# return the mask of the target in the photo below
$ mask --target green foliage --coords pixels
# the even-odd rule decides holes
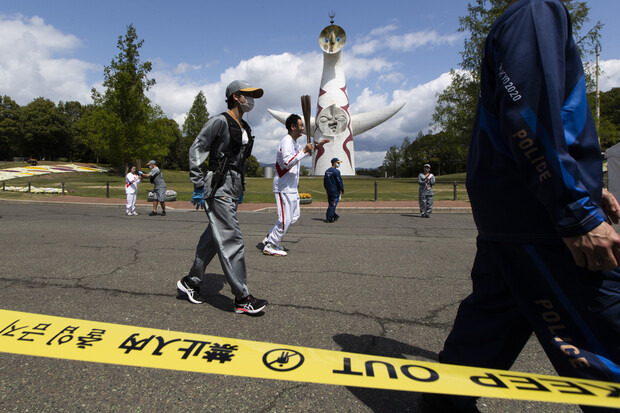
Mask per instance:
[[[171,164],[182,170],[189,170],[188,152],[191,145],[209,119],[209,114],[207,110],[207,102],[203,92],[199,91],[188,113],[182,128],[183,132],[174,142],[170,149],[170,154]]]
[[[207,110],[207,102],[203,92],[200,90],[195,98],[191,108],[187,115],[186,119],[183,125],[183,135],[192,138],[192,143],[209,119],[209,114]]]
[[[452,84],[439,94],[433,117],[434,129],[442,131],[455,138],[456,142],[463,146],[459,151],[466,154],[470,135],[474,120],[480,81],[480,67],[483,47],[486,37],[496,19],[509,7],[510,2],[505,0],[475,0],[467,5],[467,15],[459,18],[459,31],[470,34],[464,41],[464,48],[461,54],[460,70],[451,70]],[[585,1],[569,0],[565,2],[573,22],[573,34],[580,52],[584,60],[590,58],[594,52],[594,46],[598,43],[603,25],[597,21],[591,28],[587,29],[589,9]],[[586,62],[585,66],[588,88],[592,91],[593,85],[594,67]],[[461,154],[456,156],[461,159]]]
[[[451,70],[452,82],[438,97],[433,116],[433,120],[439,129],[450,135],[455,136],[457,140],[467,147],[469,142],[472,127],[475,116],[478,94],[479,82],[475,81],[470,72],[458,71]]]
[[[613,88],[607,92],[601,93],[600,99],[601,113],[601,118],[606,120],[620,128],[620,88]]]
[[[369,177],[373,177],[378,178],[382,176],[382,168],[356,168],[356,172],[357,176],[364,177],[364,176]]]
[[[398,177],[402,176],[401,172],[401,168],[403,161],[401,152],[399,147],[393,144],[386,153],[382,166],[382,168],[386,173],[388,177]]]
[[[144,41],[139,40],[134,26],[129,24],[125,37],[120,36],[117,45],[120,54],[104,70],[104,80],[103,84],[106,89],[103,95],[93,88],[92,95],[96,108],[90,120],[88,130],[89,135],[87,139],[95,150],[116,166],[130,163],[137,159],[156,158],[163,159],[168,155],[169,147],[177,138],[178,125],[167,119],[159,107],[153,106],[145,94],[155,83],[155,79],[149,79],[148,74],[152,68],[151,62],[141,62],[139,53]],[[111,123],[104,125],[97,122],[106,121]]]
[[[494,22],[509,7],[510,2],[503,0],[474,0],[476,1],[467,5],[468,15],[459,18],[460,27],[457,31],[469,33],[470,37],[465,39],[464,44],[464,50],[460,53],[462,60],[460,67],[464,70],[470,72],[472,82],[479,83],[480,63],[485,40]]]
[[[68,124],[71,142],[70,152],[68,156],[69,161],[75,161],[79,162],[86,161],[95,161],[97,157],[94,151],[89,147],[82,119],[94,109],[94,105],[83,105],[78,102],[72,101],[67,103],[59,102],[58,107],[62,112],[65,117]]]
[[[0,159],[9,160],[16,156],[21,156],[21,146],[19,140],[21,135],[20,106],[8,96],[0,97]]]
[[[246,177],[262,177],[263,175],[263,171],[257,159],[254,155],[250,155],[247,160],[246,163]]]
[[[392,146],[386,155],[383,166],[384,171],[391,177],[416,177],[421,171],[424,164],[429,163],[432,169],[436,175],[465,172],[467,160],[467,148],[459,138],[446,132],[432,133],[425,135],[420,132],[416,139],[411,142],[406,136],[400,148]]]
[[[97,163],[103,162],[107,163],[110,161],[111,145],[119,145],[118,138],[122,136],[122,130],[123,126],[119,118],[114,114],[106,110],[100,106],[96,106],[85,113],[78,123],[78,126],[83,134],[85,144],[94,152]]]
[[[55,104],[47,99],[41,97],[34,100],[20,111],[23,135],[23,144],[30,149],[27,155],[39,159],[55,159],[70,152],[70,142],[69,125],[61,110],[57,108]]]
[[[598,131],[602,150],[605,151],[615,144],[620,143],[620,88],[613,88],[609,91],[600,94],[600,119]],[[595,111],[595,92],[588,95],[592,110]],[[596,112],[594,116],[596,120]]]

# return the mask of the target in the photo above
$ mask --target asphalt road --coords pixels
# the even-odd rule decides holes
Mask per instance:
[[[289,251],[289,257],[262,256],[260,243],[276,218],[272,212],[239,212],[246,248],[249,287],[252,293],[271,302],[261,318],[232,313],[232,295],[216,258],[207,269],[212,281],[207,290],[208,302],[199,306],[177,298],[175,283],[191,267],[196,243],[206,224],[205,214],[193,211],[169,211],[167,217],[148,217],[148,207],[142,207],[140,217],[125,217],[123,207],[59,205],[0,201],[0,308],[12,310],[186,332],[435,362],[453,321],[459,303],[470,291],[469,273],[475,250],[475,229],[471,214],[437,214],[426,220],[410,214],[363,214],[340,211],[341,219],[333,225],[322,222],[323,213],[306,211],[288,233],[283,244]],[[0,411],[135,412],[175,411],[210,412],[416,412],[419,394],[412,393],[194,373],[14,355],[0,352]],[[478,403],[482,412],[580,412],[575,406],[483,398]],[[538,343],[531,339],[513,369],[519,371],[555,374]]]

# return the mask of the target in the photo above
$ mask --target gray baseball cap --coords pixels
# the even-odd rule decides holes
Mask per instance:
[[[254,87],[252,87],[248,81],[242,80],[235,80],[227,86],[226,91],[226,98],[229,98],[233,93],[237,92],[241,92],[254,98],[259,98],[263,96],[263,89]]]

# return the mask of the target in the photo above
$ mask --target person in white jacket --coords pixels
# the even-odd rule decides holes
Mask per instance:
[[[131,166],[130,170],[126,176],[126,215],[130,216],[139,214],[135,210],[135,206],[137,195],[137,186],[140,181],[140,176],[136,172],[136,166]]]
[[[281,245],[283,237],[291,225],[300,218],[300,202],[298,188],[300,169],[300,161],[311,155],[314,149],[322,146],[328,140],[323,140],[316,144],[308,143],[302,147],[296,140],[303,135],[304,127],[303,121],[299,115],[293,114],[287,118],[285,123],[288,133],[280,142],[276,158],[276,175],[273,181],[273,190],[275,197],[278,217],[276,222],[267,236],[263,241],[264,246],[263,251],[264,255],[281,256],[288,255]]]

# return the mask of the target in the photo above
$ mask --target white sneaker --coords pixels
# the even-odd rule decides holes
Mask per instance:
[[[264,246],[263,250],[263,254],[267,255],[276,256],[285,256],[288,254],[283,250],[278,248],[272,244],[268,243]]]
[[[127,217],[128,216],[132,216],[132,213],[130,212],[126,212]]]
[[[140,215],[135,211],[134,212],[133,210],[132,215],[136,216]]]
[[[268,236],[266,236],[263,240],[262,242],[264,246],[267,245],[268,241]]]

